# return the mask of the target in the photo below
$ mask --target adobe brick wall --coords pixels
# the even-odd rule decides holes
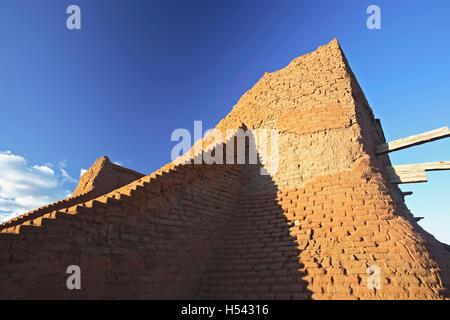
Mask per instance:
[[[96,161],[82,176],[76,189],[73,194],[74,196],[94,190],[97,195],[98,196],[102,195],[128,184],[144,176],[145,175],[110,162],[108,157],[104,156],[96,160]]]
[[[152,174],[86,203],[44,215],[0,234],[0,298],[154,298],[325,299],[448,299],[450,276],[450,255],[444,246],[418,225],[405,205],[399,189],[388,183],[382,169],[390,163],[388,155],[376,156],[373,148],[384,141],[384,136],[337,42],[333,42],[292,61],[286,68],[264,75],[253,88],[245,93],[227,117],[218,122],[217,129],[279,129],[279,170],[268,177],[259,174],[260,165],[193,165],[186,161],[194,157],[194,149]],[[81,265],[83,290],[76,292],[65,289],[65,268],[70,264]],[[366,268],[375,264],[381,269],[381,290],[368,289]],[[208,143],[199,141],[203,149],[209,148]]]
[[[48,213],[58,210],[73,206],[77,204],[83,203],[97,197],[92,190],[85,193],[83,193],[60,200],[56,202],[39,208],[23,214],[12,219],[4,222],[0,226],[0,231],[7,229],[13,230],[15,227],[24,223],[27,221],[38,218]]]
[[[129,185],[97,199],[62,211],[56,211],[34,220],[34,224],[18,226],[17,233],[0,233],[0,281],[1,285],[0,298],[42,298],[46,299],[73,298],[160,298],[196,298],[206,266],[223,231],[223,225],[227,218],[228,205],[235,197],[239,184],[240,168],[232,166],[180,166],[161,175],[157,174],[145,177]],[[79,265],[82,271],[82,291],[68,291],[65,283],[68,276],[65,272],[67,267],[72,264]]]
[[[72,196],[23,214],[10,220],[0,224],[0,231],[7,229],[13,230],[17,226],[33,219],[36,219],[54,211],[63,209],[83,203],[103,195],[128,184],[145,176],[135,171],[123,167],[115,164],[111,163],[108,157],[104,156],[96,160],[95,162],[80,179],[79,183]]]

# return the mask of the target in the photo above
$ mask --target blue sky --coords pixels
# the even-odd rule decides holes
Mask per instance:
[[[337,37],[376,116],[381,119],[386,137],[390,140],[450,125],[450,50],[449,1],[232,1],[210,0],[206,1],[76,0],[5,0],[0,3],[0,162],[3,195],[0,195],[0,214],[5,215],[63,197],[74,190],[81,169],[89,167],[95,159],[105,155],[127,167],[149,174],[169,161],[174,142],[169,141],[172,131],[177,128],[193,129],[193,120],[202,120],[204,129],[212,127],[229,112],[242,94],[254,85],[263,74],[284,67],[294,58],[309,52]],[[407,198],[407,204],[414,214],[426,217],[420,224],[442,241],[450,243],[449,171],[429,174],[429,182],[425,184],[404,185],[401,189],[414,191],[414,195]],[[393,164],[402,164],[444,160],[450,160],[450,138],[391,154]],[[66,29],[66,8],[73,3],[81,7],[82,30]],[[366,9],[371,3],[381,7],[381,30],[366,29]]]

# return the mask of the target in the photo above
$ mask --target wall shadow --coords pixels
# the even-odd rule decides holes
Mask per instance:
[[[297,240],[295,236],[290,235],[290,224],[278,200],[278,187],[269,175],[261,175],[261,157],[257,154],[257,164],[248,164],[249,158],[249,150],[254,144],[254,136],[250,135],[246,140],[246,164],[242,164],[241,185],[237,197],[229,209],[229,219],[225,226],[224,234],[206,273],[200,291],[198,299],[311,299],[312,292],[307,288],[308,283],[304,279],[304,267],[299,261],[300,252],[297,246]]]
[[[156,177],[152,182],[120,201],[113,201],[101,207],[101,211],[58,217],[33,231],[21,236],[20,247],[11,242],[11,248],[7,250],[7,261],[0,261],[0,274],[4,287],[0,292],[0,297],[11,298],[61,299],[237,299],[309,299],[311,295],[306,286],[295,238],[289,234],[290,225],[277,199],[278,189],[271,177],[260,175],[261,163],[258,155],[257,164],[230,165],[226,164],[182,164]],[[67,290],[66,281],[68,276],[66,271],[67,265],[79,265],[82,271],[82,290]],[[1,238],[0,245],[10,247],[10,239]],[[248,159],[249,138],[246,143],[246,163]],[[226,143],[223,151],[226,156]]]

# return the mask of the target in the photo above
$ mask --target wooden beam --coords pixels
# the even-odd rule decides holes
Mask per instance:
[[[408,191],[406,192],[402,192],[403,196],[406,196],[411,195],[414,193],[412,191]]]
[[[393,166],[392,168],[394,168],[396,172],[402,172],[423,171],[433,171],[446,170],[450,170],[450,161],[440,161],[438,162],[431,162],[415,164]]]
[[[401,171],[397,172],[394,167],[386,167],[385,170],[386,173],[388,178],[388,183],[398,184],[413,183],[428,182],[427,177],[425,171],[415,171],[403,172]]]
[[[386,153],[403,149],[422,144],[444,138],[450,137],[450,130],[448,127],[444,127],[438,129],[400,139],[387,143],[382,144],[377,146],[375,151],[377,155],[384,154]]]
[[[426,171],[450,170],[450,161],[442,161],[438,162],[432,162],[416,164],[405,165],[391,166],[385,168],[385,173],[387,174],[389,183],[399,184],[406,183],[412,183],[427,182]]]

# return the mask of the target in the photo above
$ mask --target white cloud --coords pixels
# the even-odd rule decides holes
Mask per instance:
[[[59,168],[63,168],[62,169],[67,167],[67,160],[65,159],[61,161],[59,161],[58,166]]]
[[[87,171],[89,171],[83,168],[80,170],[80,179],[82,175],[83,177],[84,173],[86,173]]]
[[[75,184],[79,181],[71,177],[65,169],[60,169],[62,178],[63,178],[63,182],[67,181],[72,183],[76,183]]]
[[[41,171],[42,172],[50,175],[54,175],[54,170],[49,167],[49,166],[44,165],[42,166],[36,165],[32,167],[34,168]]]
[[[42,165],[29,165],[26,159],[18,155],[14,155],[9,151],[0,151],[0,222],[5,221],[13,217],[66,197],[70,196],[71,192],[76,186],[77,180],[70,176],[67,171],[63,168],[67,167],[67,161],[64,160],[58,164],[60,170],[58,174],[53,169],[53,165],[49,163]]]

